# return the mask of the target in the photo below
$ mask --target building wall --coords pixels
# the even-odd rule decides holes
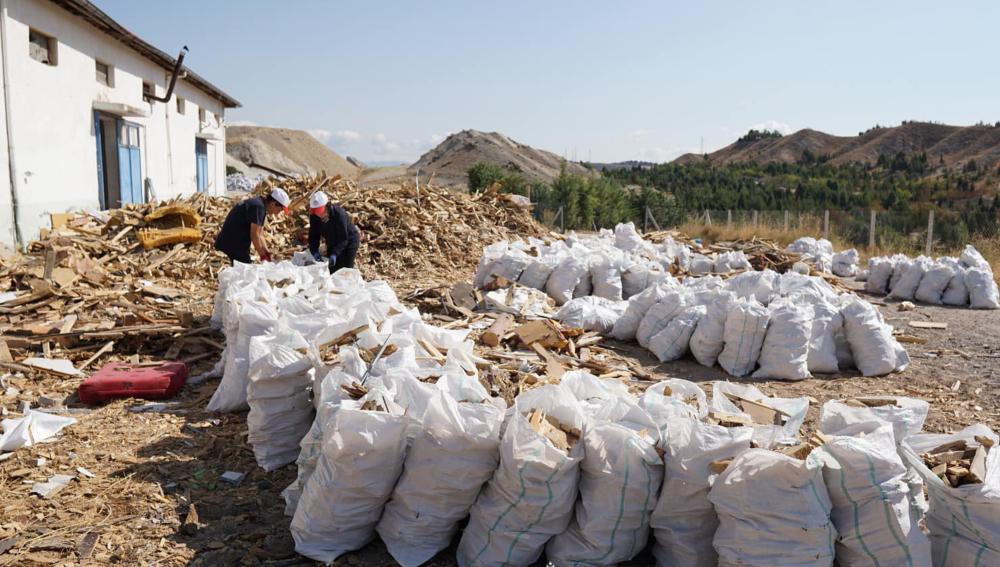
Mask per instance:
[[[158,97],[166,92],[170,73],[82,20],[49,3],[36,0],[8,0],[8,18],[5,23],[11,119],[21,234],[26,241],[37,237],[40,229],[50,226],[48,213],[77,209],[99,209],[100,203],[93,105],[95,101],[122,103],[147,110],[149,116],[124,118],[143,127],[142,148],[142,177],[150,179],[155,198],[162,199],[196,192],[195,138],[199,134],[210,138],[209,193],[218,194],[224,192],[224,104],[180,79],[169,103],[147,102],[142,99],[143,81],[154,84]],[[30,58],[28,48],[29,27],[57,40],[56,66],[50,66]],[[101,85],[95,78],[95,59],[112,66],[113,86]],[[176,97],[185,99],[184,114],[178,113]],[[205,109],[205,121],[198,120],[201,108]],[[0,231],[0,239],[8,240],[7,231]]]

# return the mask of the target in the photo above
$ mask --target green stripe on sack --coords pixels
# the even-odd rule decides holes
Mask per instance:
[[[875,475],[874,464],[868,454],[863,454],[868,465],[869,479],[873,486],[878,490],[883,506],[889,530],[897,544],[901,547],[905,554],[906,558],[906,562],[909,567],[913,567],[913,561],[908,547],[897,532],[899,526],[897,522],[891,506],[888,502],[888,498],[882,487],[877,481]]]
[[[508,506],[497,518],[492,527],[488,530],[486,539],[482,548],[472,560],[473,566],[479,558],[488,548],[492,540],[492,535],[506,515],[514,509],[518,503],[522,500],[526,493],[526,488],[523,473],[527,463],[518,469],[518,473],[521,489],[517,498],[512,502]]]
[[[859,515],[859,505],[851,496],[846,486],[846,476],[844,472],[844,465],[837,456],[827,449],[824,453],[828,455],[839,465],[839,475],[840,481],[838,487],[851,505],[853,509],[854,525],[855,536],[861,545],[862,549],[872,562],[878,567],[880,564],[878,560],[869,549],[859,529],[860,520]]]
[[[538,516],[533,522],[529,524],[515,536],[508,548],[506,561],[505,564],[509,564],[514,548],[522,535],[528,532],[543,519],[546,511],[552,501],[553,496],[551,486],[551,481],[562,468],[558,467],[546,478],[545,483],[547,491],[547,497],[546,502],[539,512]],[[522,483],[523,485],[523,476]]]

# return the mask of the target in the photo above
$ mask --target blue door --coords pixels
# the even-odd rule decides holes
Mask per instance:
[[[140,204],[144,202],[144,190],[142,180],[140,131],[139,126],[123,120],[118,120],[118,141],[121,202],[125,203]]]
[[[206,139],[196,138],[195,142],[196,158],[197,191],[202,193],[206,192],[208,185],[208,166],[207,143]]]

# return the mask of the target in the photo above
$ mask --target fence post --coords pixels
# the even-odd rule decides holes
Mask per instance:
[[[649,207],[647,205],[644,209],[644,216],[642,226],[642,230],[644,234],[648,232]]]
[[[560,227],[560,232],[565,234],[564,219],[564,207],[560,206],[557,213],[556,217],[559,221]]]
[[[757,210],[753,210],[752,216],[752,220],[753,228],[756,229],[758,225],[758,212]]]
[[[784,232],[788,232],[789,228],[789,211],[785,209],[784,214]]]
[[[928,224],[926,244],[925,251],[925,255],[930,256],[932,251],[933,236],[934,220],[934,210],[930,210],[928,218]]]
[[[732,215],[732,210],[727,210],[727,227],[728,229],[732,229],[733,224]]]
[[[824,210],[823,239],[829,239],[829,210]]]
[[[873,250],[875,248],[876,238],[875,240],[876,218],[876,211],[871,209],[870,214],[869,239],[868,247],[869,245],[869,250]]]

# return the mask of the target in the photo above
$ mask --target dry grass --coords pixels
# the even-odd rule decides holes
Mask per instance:
[[[785,247],[798,238],[807,236],[818,237],[822,231],[820,226],[803,226],[786,230],[782,227],[776,227],[767,225],[735,224],[728,226],[723,223],[707,226],[700,222],[688,222],[680,226],[677,230],[694,238],[701,238],[706,244],[736,240],[747,240],[755,237],[764,240],[769,240]],[[834,234],[830,238],[836,251],[851,247],[842,241]]]

